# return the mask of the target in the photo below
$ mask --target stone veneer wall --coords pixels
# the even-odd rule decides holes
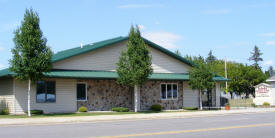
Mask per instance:
[[[85,106],[90,111],[108,111],[112,109],[114,107],[126,107],[131,109],[132,107],[132,93],[129,89],[129,87],[119,85],[114,81],[116,80],[80,80],[77,82],[86,82],[87,84],[87,101],[79,101],[77,102],[78,108],[81,106]]]
[[[142,86],[141,87],[141,94],[140,92],[141,98],[140,97],[141,103],[141,110],[149,110],[152,104],[160,104],[162,105],[164,109],[169,110],[177,109],[181,109],[183,105],[183,90],[182,81],[148,81]],[[177,83],[178,85],[178,99],[176,100],[161,100],[161,83]]]
[[[128,87],[119,85],[113,80],[78,80],[78,82],[87,82],[87,101],[78,101],[77,103],[78,107],[83,106],[87,107],[89,111],[109,111],[113,107],[126,107],[133,110],[133,90]],[[152,104],[160,104],[166,109],[178,109],[182,108],[183,104],[183,89],[182,91],[183,86],[181,81],[148,81],[141,87],[140,92],[141,99],[140,97],[141,110],[149,110]],[[161,83],[178,83],[178,100],[161,100],[160,91]]]

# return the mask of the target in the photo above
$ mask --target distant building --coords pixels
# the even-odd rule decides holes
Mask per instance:
[[[264,102],[268,102],[271,106],[275,106],[275,76],[273,76],[271,77],[265,81],[269,83],[270,84],[264,83],[259,84],[253,87],[255,87],[255,97],[253,101],[256,105],[263,105]]]

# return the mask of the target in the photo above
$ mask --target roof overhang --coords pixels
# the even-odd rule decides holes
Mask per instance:
[[[52,71],[45,73],[44,72],[45,77],[50,78],[65,78],[84,79],[117,79],[118,77],[117,73],[113,71],[104,71],[84,70],[52,70]],[[151,80],[175,80],[188,81],[189,79],[189,74],[185,73],[154,73],[150,75],[148,79]],[[0,77],[6,77],[8,76],[13,77],[16,75],[15,73],[10,71],[7,69],[0,71]],[[229,80],[223,77],[216,75],[215,76],[213,79],[215,81],[229,81]]]

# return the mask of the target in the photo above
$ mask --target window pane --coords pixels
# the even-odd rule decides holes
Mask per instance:
[[[86,100],[86,84],[77,84],[77,100]]]
[[[161,84],[161,97],[162,99],[166,99],[166,85],[165,84]]]
[[[56,101],[55,90],[55,82],[47,82],[47,97],[46,95],[47,99],[47,102],[55,102]]]
[[[177,85],[175,84],[173,84],[173,98],[177,98]]]
[[[44,81],[38,81],[37,84],[37,88],[36,101],[39,102],[45,102],[46,100],[46,94],[45,89],[46,91],[46,86]]]
[[[172,87],[171,89],[172,85],[171,84],[167,84],[167,99],[171,99],[172,97]]]

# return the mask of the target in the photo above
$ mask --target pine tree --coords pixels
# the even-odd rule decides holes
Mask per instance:
[[[273,66],[269,66],[268,72],[270,77],[273,76],[274,72]]]
[[[39,25],[40,20],[38,14],[31,9],[26,9],[24,19],[21,23],[21,25],[14,33],[15,35],[13,39],[15,46],[12,50],[13,57],[10,61],[10,66],[11,64],[10,70],[16,73],[16,78],[22,80],[28,80],[28,116],[30,116],[30,91],[31,83],[34,83],[44,77],[43,72],[47,72],[51,70],[52,65],[51,60],[52,53],[49,47],[46,46],[47,39],[44,37]]]
[[[211,63],[215,61],[216,59],[216,58],[213,54],[211,49],[209,53],[208,52],[208,57],[206,58],[206,62],[209,63]]]
[[[181,56],[181,54],[179,50],[176,50],[175,53],[176,54],[179,56]]]
[[[135,111],[138,111],[140,107],[139,107],[138,103],[139,99],[138,100],[139,94],[139,88],[148,78],[150,74],[152,74],[153,70],[151,66],[152,62],[151,61],[151,57],[150,52],[142,37],[138,28],[138,27],[134,28],[132,25],[129,34],[129,38],[127,44],[127,50],[121,52],[121,55],[117,64],[117,68],[116,70],[118,74],[118,78],[117,81],[119,84],[126,85],[133,87],[134,87],[135,99]]]
[[[254,61],[253,66],[257,69],[261,69],[260,65],[259,67],[259,62],[264,60],[261,58],[261,55],[264,53],[261,53],[259,48],[257,48],[259,47],[255,45],[253,50],[254,51],[250,53],[253,55],[249,58],[250,61]]]

